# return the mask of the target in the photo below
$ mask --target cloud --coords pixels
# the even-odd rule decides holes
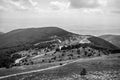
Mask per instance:
[[[99,1],[97,0],[69,0],[70,2],[70,6],[73,8],[95,8],[100,6]]]
[[[0,7],[0,11],[5,11],[7,9],[5,7],[1,6]]]
[[[120,9],[120,0],[107,0],[108,2],[108,6],[114,8]]]
[[[11,9],[20,10],[26,10],[28,8],[26,6],[22,5],[22,2],[18,1],[10,0],[7,2],[9,5],[9,7],[13,8]]]
[[[25,9],[30,9],[34,8],[37,4],[38,3],[31,0],[12,0],[8,2],[14,5],[19,8],[24,10]]]
[[[102,11],[108,12],[106,11],[114,13],[120,13],[120,0],[69,0],[70,2],[70,7],[74,9],[92,9],[90,10],[94,9],[92,10],[97,9],[103,10],[102,9],[104,10]]]
[[[117,10],[113,11],[110,12],[115,13],[120,14],[120,10]]]
[[[108,12],[106,11],[113,13],[119,13],[120,11],[120,0],[49,0],[51,1],[47,0],[46,1],[44,0],[39,1],[37,0],[0,0],[0,11],[8,11],[6,10],[11,11],[29,11],[42,12],[47,11],[49,10],[49,6],[51,11],[56,10],[63,10],[61,11],[65,10],[63,11],[68,10],[69,12],[69,9],[75,9],[77,10],[78,8],[78,11],[83,10],[83,11],[85,10],[89,10],[91,13],[92,9],[95,13],[96,11],[98,12],[102,12],[103,9],[103,12]],[[41,4],[43,3],[46,5]]]
[[[0,11],[5,11],[6,9],[6,4],[4,0],[0,0]]]
[[[28,10],[33,9],[37,6],[37,2],[35,2],[32,0],[1,0],[0,3],[1,3],[0,6],[1,6],[9,10]]]
[[[50,5],[53,10],[61,10],[68,9],[68,8],[70,4],[69,2],[64,2],[56,1],[52,1],[51,0]]]
[[[116,13],[120,13],[120,0],[107,0],[108,2],[107,8],[111,11],[109,12]]]

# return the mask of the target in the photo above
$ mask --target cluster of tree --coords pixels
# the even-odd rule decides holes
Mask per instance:
[[[110,51],[106,48],[105,48],[91,44],[87,43],[83,44],[81,44],[71,45],[64,46],[60,49],[63,50],[66,50],[77,49],[81,47],[85,48],[86,47],[90,47],[94,49],[101,50],[106,50]],[[61,50],[58,48],[56,48],[56,51],[60,51]]]
[[[11,56],[11,54],[7,53],[3,54],[2,52],[0,55],[0,68],[5,67],[5,68],[9,68],[13,66],[15,60],[21,57],[21,55],[17,54],[15,54]]]
[[[4,67],[8,68],[12,66],[11,65],[14,61],[9,54],[1,54],[0,57],[0,68]]]
[[[51,50],[53,50],[55,47],[57,43],[58,45],[58,42],[57,41],[54,41],[50,42],[44,42],[39,44],[39,45],[33,47],[36,48],[43,49],[47,48]]]
[[[50,58],[52,59],[46,60],[48,59],[43,59],[42,62],[48,62],[50,63],[55,61],[59,61],[66,60],[62,58],[69,57],[67,58],[66,59],[72,59],[76,57],[73,53],[77,53],[77,58],[84,57],[99,56],[103,54],[105,54],[105,55],[110,53],[111,51],[106,48],[105,48],[91,44],[86,43],[84,44],[79,44],[71,45],[63,46],[61,49],[57,48],[56,49],[56,53],[59,52],[60,52],[62,53],[58,56],[55,55],[55,53],[51,55],[55,57]],[[47,42],[45,43],[40,43],[39,45],[35,46],[30,44],[15,46],[14,47],[2,48],[0,50],[0,67],[5,67],[7,68],[11,67],[12,63],[13,64],[15,60],[21,57],[19,54],[16,54],[12,55],[13,53],[25,50],[34,49],[38,48],[39,49],[45,49],[46,51],[46,52],[55,48],[55,45],[53,45],[58,43],[54,42]],[[33,62],[29,60],[27,61],[25,60],[23,64],[26,65],[33,64]],[[67,53],[65,52],[70,52],[70,54],[66,55]],[[116,50],[116,51],[113,52],[119,52],[120,50]]]
[[[110,49],[111,53],[115,54],[113,53],[120,53],[120,49],[115,49],[117,50],[111,50]]]
[[[18,63],[16,64],[14,64],[14,66],[18,66],[27,65],[33,65],[34,63],[30,58],[26,58],[22,60]]]
[[[7,67],[10,66],[12,62],[13,63],[15,59],[22,57],[20,55],[17,55],[17,54],[16,55],[13,55],[15,53],[20,51],[23,51],[23,50],[35,49],[38,48],[38,49],[41,49],[41,48],[46,48],[46,47],[50,49],[52,49],[55,46],[50,44],[52,44],[52,42],[48,42],[48,43],[41,43],[40,45],[37,46],[35,46],[31,44],[17,45],[17,46],[12,46],[12,47],[4,47],[4,48],[0,48],[0,67]],[[54,43],[55,43],[55,42]],[[47,50],[46,50],[47,51]],[[13,56],[12,55],[13,55]],[[11,57],[12,56],[12,57]]]
[[[10,47],[0,48],[0,52],[2,55],[2,53],[4,54],[9,53],[7,54],[12,54],[16,52],[18,52],[24,50],[28,50],[33,47],[31,46],[33,45],[28,44],[30,45],[27,44],[26,45],[22,46],[24,45],[14,46]]]
[[[76,44],[78,45],[73,45],[63,46],[61,49],[61,50],[58,48],[57,48],[55,53],[54,53],[51,55],[55,57],[52,57],[52,58],[48,60],[47,58],[43,60],[45,61],[43,62],[47,62],[50,61],[48,62],[61,61],[66,60],[70,59],[68,60],[72,59],[84,57],[94,57],[98,56],[111,54],[111,52],[109,50],[99,47],[88,44]]]

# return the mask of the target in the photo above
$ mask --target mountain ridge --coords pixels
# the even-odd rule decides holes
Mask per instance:
[[[87,39],[93,42],[93,44],[104,47],[105,46],[107,48],[111,49],[118,48],[105,40],[98,37],[93,36],[89,35],[83,35],[72,33],[60,28],[56,27],[44,27],[40,28],[33,28],[19,29],[11,31],[2,35],[0,39],[0,48],[3,47],[9,47],[21,45],[30,44],[34,44],[40,42],[48,41],[54,39],[55,37],[55,39],[57,38],[63,40],[63,39],[67,39],[73,36],[76,37],[80,36],[83,37],[87,36],[91,37]]]
[[[120,35],[113,35],[107,34],[109,35],[104,35],[98,36],[101,38],[107,41],[120,48]]]
[[[13,45],[11,46],[16,46],[16,44],[23,43],[23,44],[26,43],[30,43],[40,41],[44,41],[46,37],[46,40],[50,39],[49,36],[55,36],[53,35],[61,36],[69,34],[71,34],[71,33],[57,27],[46,27],[44,28],[34,28],[20,29],[14,30],[7,33],[2,36],[0,41],[0,45],[5,47],[6,45],[7,47],[12,45],[11,44]],[[13,42],[14,44],[12,44]],[[4,43],[6,44],[3,44]]]

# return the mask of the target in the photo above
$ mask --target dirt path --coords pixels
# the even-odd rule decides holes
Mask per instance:
[[[68,62],[62,65],[59,65],[47,68],[43,69],[35,70],[25,72],[13,74],[5,76],[1,76],[0,79],[2,79],[15,76],[27,74],[37,72],[39,72],[52,69],[64,66],[71,63],[78,62],[76,61],[81,62],[90,60],[94,60],[104,58],[102,57],[95,57],[97,58],[92,58],[80,59],[74,61]]]
[[[55,66],[43,69],[30,71],[26,72],[18,73],[5,76],[0,77],[0,79],[8,78],[9,77],[21,75],[26,74],[37,72],[39,72],[47,70],[56,68],[61,67],[60,65],[56,66]],[[62,66],[63,66],[67,64],[63,64]]]

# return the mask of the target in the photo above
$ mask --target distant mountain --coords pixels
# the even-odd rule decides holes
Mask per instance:
[[[2,32],[0,32],[0,35],[5,34]]]
[[[103,36],[98,36],[101,38],[111,43],[120,48],[120,35],[101,35]]]
[[[5,34],[1,36],[0,43],[0,48],[3,47],[8,47],[20,45],[24,44],[28,44],[35,43],[43,41],[51,40],[51,37],[55,36],[58,37],[66,36],[71,34],[73,34],[69,32],[59,28],[55,27],[45,27],[43,28],[34,28],[22,29],[14,30]]]
[[[5,33],[1,32],[0,32],[0,38],[1,40],[1,36]]]
[[[15,46],[29,44],[33,44],[37,43],[51,40],[55,38],[60,38],[62,40],[63,38],[67,38],[66,39],[71,36],[75,35],[78,36],[85,37],[84,35],[80,35],[72,33],[57,27],[45,27],[43,28],[34,28],[20,29],[14,30],[10,32],[3,34],[0,39],[0,48],[6,47],[10,47]],[[110,49],[116,49],[116,46],[115,46],[108,42],[100,38],[92,36],[89,36],[88,40],[90,41],[95,45],[103,47]]]
[[[100,47],[107,48],[111,50],[119,49],[118,48],[118,47],[103,39],[98,37],[93,36],[89,38],[88,38],[93,44],[99,46]]]

